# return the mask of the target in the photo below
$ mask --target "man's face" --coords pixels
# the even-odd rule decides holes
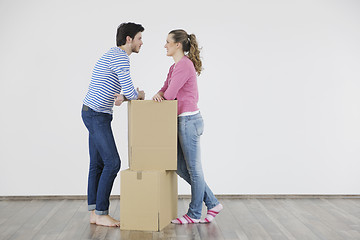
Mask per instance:
[[[138,53],[139,52],[142,45],[143,45],[142,38],[142,33],[140,32],[136,34],[132,40],[131,44],[131,48],[132,52]]]

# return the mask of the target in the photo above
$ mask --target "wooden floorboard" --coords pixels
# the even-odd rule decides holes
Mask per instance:
[[[273,239],[285,240],[288,239],[294,239],[293,237],[286,228],[284,228],[282,224],[278,221],[276,219],[271,213],[267,211],[263,204],[258,201],[257,199],[253,199],[247,202],[247,207],[251,213],[252,213],[256,220],[258,222],[261,224],[269,236]]]
[[[235,240],[272,239],[279,240],[288,239],[292,240],[349,239],[360,239],[360,199],[356,198],[310,198],[225,198],[220,200],[224,207],[222,211],[211,224],[176,225],[170,224],[159,232],[125,231],[115,228],[110,228],[89,224],[89,214],[86,199],[57,199],[47,200],[43,199],[7,200],[0,201],[0,240],[65,240],[69,239],[84,240],[109,240],[113,239],[140,240],[176,239],[181,240],[193,239],[198,240]],[[110,213],[114,218],[119,219],[120,215],[120,199],[111,198]],[[191,198],[178,198],[178,216],[184,215],[187,211]],[[207,209],[204,204],[202,212],[204,218]]]
[[[360,239],[359,225],[355,226],[355,229],[351,226],[354,222],[350,219],[348,213],[346,216],[341,212],[327,204],[319,198],[318,200],[312,201],[306,200],[306,203],[314,209],[314,213],[328,226],[335,230],[340,236],[343,236],[342,239]],[[336,230],[339,229],[340,231]]]
[[[1,239],[16,239],[18,235],[19,236],[22,236],[21,232],[23,232],[27,231],[32,228],[29,228],[29,222],[36,212],[40,210],[45,203],[37,201],[31,201],[27,202],[22,202],[17,204],[18,206],[22,206],[23,207],[17,209],[17,211],[12,212],[7,221],[6,220],[6,225],[2,224],[0,228],[0,231]],[[12,205],[11,207],[10,205],[8,210],[11,210]],[[3,227],[7,225],[9,226],[4,229],[5,228]]]
[[[291,201],[287,200],[282,201],[286,207],[289,211],[293,211],[302,222],[313,232],[314,232],[317,237],[321,239],[325,239],[329,240],[336,239],[344,239],[336,230],[331,227],[316,213],[316,209],[312,206],[305,202],[304,199],[300,199]]]
[[[307,239],[318,240],[319,238],[296,216],[296,212],[290,211],[284,207],[285,206],[275,199],[259,199],[258,201],[261,203],[262,207],[261,207],[265,214],[269,215],[274,222],[284,234],[288,239],[297,239],[295,240]]]

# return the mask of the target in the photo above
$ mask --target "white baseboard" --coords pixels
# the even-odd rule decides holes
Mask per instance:
[[[355,199],[360,198],[360,194],[220,194],[215,196],[219,199],[294,199],[317,198],[322,198],[331,199],[342,198],[342,199],[346,198],[350,198]],[[86,200],[88,196],[84,195],[32,195],[30,196],[0,196],[0,201],[13,200],[11,201],[18,200],[24,201],[27,200]],[[178,199],[189,199],[192,197],[189,195],[178,195]],[[111,195],[110,199],[120,199],[120,195]]]

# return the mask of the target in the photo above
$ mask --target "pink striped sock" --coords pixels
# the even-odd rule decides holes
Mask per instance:
[[[208,223],[212,222],[217,215],[217,214],[221,213],[220,212],[223,208],[222,204],[219,203],[218,205],[211,209],[207,211],[207,214],[204,220],[201,220],[200,223]]]
[[[171,221],[171,223],[176,224],[188,224],[199,223],[200,221],[200,219],[196,219],[190,218],[186,213],[183,217],[179,218],[177,218]]]

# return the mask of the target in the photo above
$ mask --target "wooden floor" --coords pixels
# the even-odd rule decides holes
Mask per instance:
[[[64,239],[69,240],[92,239],[132,239],[136,240],[157,239],[207,239],[295,239],[324,239],[328,240],[335,239],[360,239],[360,198],[348,199],[341,198],[329,199],[325,198],[293,199],[271,199],[251,198],[249,199],[219,199],[225,208],[212,224],[180,225],[169,224],[162,232],[123,231],[118,228],[110,228],[93,225],[88,223],[89,217],[86,200],[20,200],[14,201],[6,200],[0,201],[0,240],[12,239],[27,240],[33,239],[38,240]],[[110,214],[119,220],[120,213],[119,200],[111,200]],[[185,213],[190,199],[179,199],[179,215]]]

